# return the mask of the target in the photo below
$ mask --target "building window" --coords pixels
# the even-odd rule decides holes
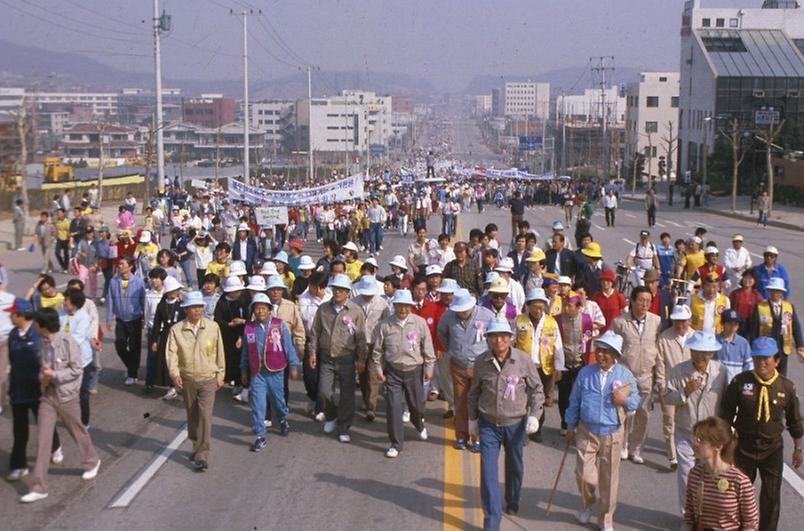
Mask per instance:
[[[716,27],[721,28],[725,27],[725,19],[719,18],[717,18],[716,21]]]
[[[647,96],[647,104],[646,102],[647,107],[652,107],[654,108],[659,106],[659,97],[657,96]]]
[[[674,108],[678,108],[679,104],[679,97],[677,96],[672,96],[671,99],[671,107]]]
[[[645,133],[657,133],[658,131],[658,122],[654,121],[646,121],[645,124]]]
[[[707,18],[703,18],[702,21],[702,26],[705,27],[711,27],[711,19]]]
[[[738,28],[739,26],[739,20],[736,18],[730,18],[729,21],[729,27],[732,28]]]
[[[659,78],[659,82],[667,82],[668,78],[665,76],[660,76]]]

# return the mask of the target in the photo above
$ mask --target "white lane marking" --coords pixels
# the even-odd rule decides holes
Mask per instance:
[[[627,212],[624,212],[624,215],[630,218],[636,218],[636,216]]]
[[[664,228],[667,227],[663,224],[659,222],[655,222],[655,226],[656,225],[660,227]]]
[[[784,463],[783,473],[783,477],[793,488],[804,499],[804,481],[799,474],[788,465]]]
[[[667,223],[669,223],[677,227],[681,228],[685,227],[684,226],[680,224],[673,221],[667,220]]]
[[[595,227],[599,230],[605,230],[605,228],[597,224],[594,224]]]
[[[546,211],[545,207],[541,206],[540,206],[537,208],[541,211]]]
[[[750,255],[754,257],[764,259],[763,255],[758,254],[753,252],[749,252]]]
[[[702,222],[698,222],[698,225],[702,226],[708,229],[712,229],[713,228],[712,226]]]
[[[128,507],[134,499],[153,477],[163,465],[174,451],[187,439],[188,435],[185,423],[176,436],[160,453],[136,479],[127,487],[121,495],[110,504],[109,508],[121,508]]]
[[[636,243],[626,238],[623,238],[621,239],[630,245],[635,246],[636,244]]]

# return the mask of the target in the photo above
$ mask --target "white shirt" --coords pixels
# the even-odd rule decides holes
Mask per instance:
[[[446,265],[446,264],[454,260],[455,260],[455,255],[453,250],[451,247],[447,247],[447,249],[443,249],[439,248],[438,251],[438,265],[442,267],[442,270]]]
[[[532,361],[538,366],[540,366],[540,359],[541,337],[545,319],[547,313],[545,312],[539,322],[535,329],[532,337],[531,354]],[[565,371],[564,363],[563,344],[561,334],[555,334],[554,359],[555,370],[560,371]]]
[[[612,194],[613,195],[607,195],[603,196],[603,202],[604,208],[617,208],[617,200],[616,196]]]
[[[732,247],[725,251],[724,256],[724,266],[730,271],[740,274],[744,271],[751,268],[752,264],[750,253],[745,247],[742,247],[738,250]]]
[[[247,257],[248,239],[247,238],[244,240],[239,240],[240,259],[244,261],[248,258]]]
[[[614,363],[609,369],[604,371],[605,370],[600,369],[599,372],[599,376],[601,387],[601,391],[605,386],[608,378],[611,373],[614,366]]]

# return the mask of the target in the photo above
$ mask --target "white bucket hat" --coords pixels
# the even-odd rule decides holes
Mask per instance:
[[[163,289],[164,293],[169,293],[176,290],[183,288],[183,285],[177,280],[173,277],[169,276],[164,280]]]
[[[230,275],[224,279],[222,289],[224,293],[228,293],[243,290],[244,286],[241,280],[238,276]]]
[[[401,255],[397,255],[388,263],[392,266],[400,267],[402,269],[406,270],[409,268],[408,267],[403,256]]]
[[[307,255],[302,255],[298,267],[299,270],[311,270],[315,269],[315,265],[311,257]]]

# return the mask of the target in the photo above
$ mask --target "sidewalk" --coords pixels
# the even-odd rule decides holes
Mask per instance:
[[[737,211],[731,211],[731,195],[723,197],[711,197],[706,205],[699,208],[691,208],[688,212],[703,212],[731,218],[735,218],[756,223],[758,216],[758,211],[750,212],[750,196],[737,196]],[[768,226],[798,231],[804,231],[804,209],[776,204],[773,209],[773,214],[769,217]],[[660,210],[674,210],[683,211],[684,198],[675,193],[672,207],[667,207],[667,196],[666,187],[659,187],[657,194],[660,201]],[[633,196],[629,193],[624,194],[623,199],[634,201],[644,201],[644,191]]]

